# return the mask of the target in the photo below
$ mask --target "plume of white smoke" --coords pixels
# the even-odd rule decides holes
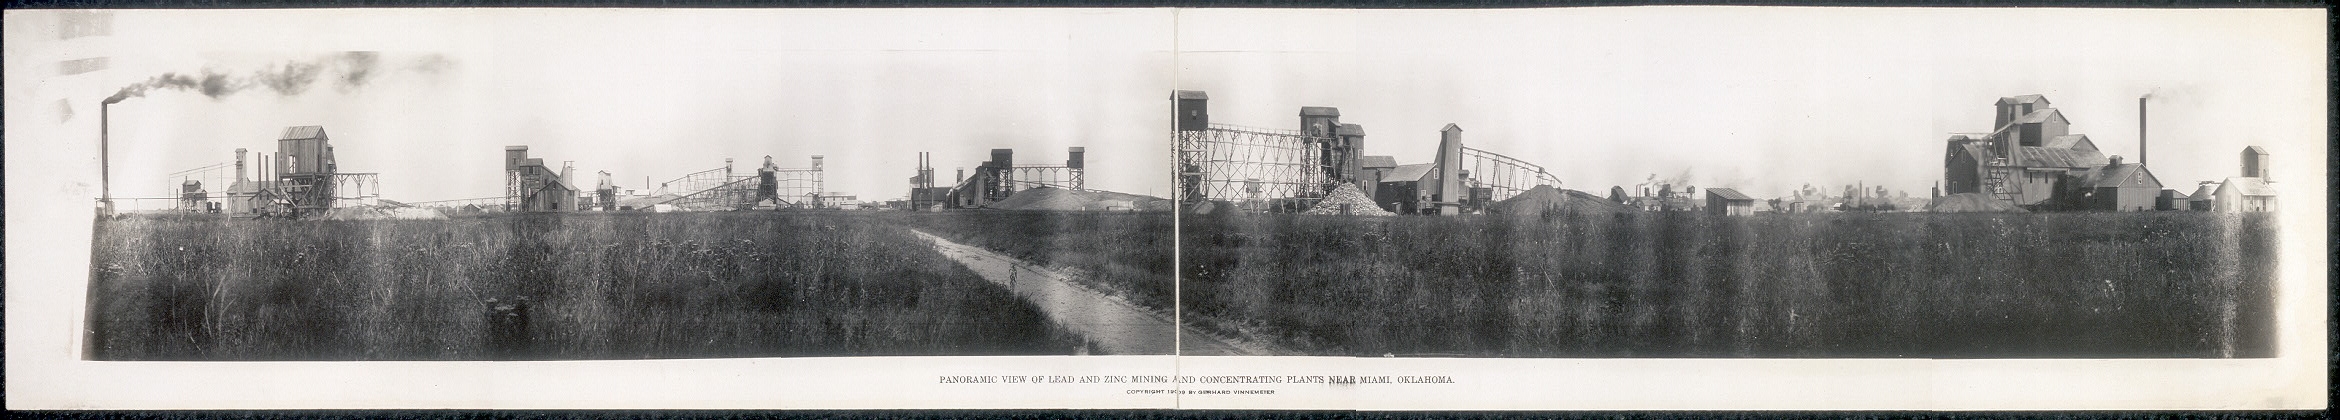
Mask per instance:
[[[296,96],[304,93],[322,78],[330,79],[343,93],[363,88],[385,71],[437,74],[451,67],[453,63],[441,55],[431,54],[407,60],[406,64],[385,69],[379,52],[353,51],[326,55],[307,60],[281,62],[241,74],[207,68],[194,73],[165,73],[124,87],[104,100],[104,104],[117,103],[130,98],[145,97],[149,92],[159,90],[192,91],[217,100],[257,88],[264,88],[282,96]]]
[[[2198,105],[2202,97],[2193,85],[2187,84],[2177,84],[2168,86],[2158,86],[2151,88],[2141,97],[2155,104]]]

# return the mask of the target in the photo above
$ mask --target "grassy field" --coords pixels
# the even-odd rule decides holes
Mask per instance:
[[[430,221],[240,221],[151,217],[101,221],[96,225],[90,312],[92,358],[104,360],[368,360],[605,359],[790,356],[1072,354],[1082,341],[1049,322],[1034,307],[933,251],[889,216],[824,212],[751,213],[514,215]],[[530,321],[519,342],[490,343],[488,298],[508,302],[526,296]]]
[[[957,242],[993,250],[1028,262],[1074,268],[1089,274],[1080,281],[1134,303],[1167,312],[1174,304],[1172,215],[1166,212],[1152,213],[1043,212],[1033,211],[964,211],[913,215],[903,219],[917,227]]]
[[[2268,217],[2172,212],[2008,215],[1895,213],[1716,217],[1680,213],[1542,218],[1466,217],[1343,217],[1280,215],[1186,216],[1183,222],[1183,308],[1210,329],[1247,332],[1311,354],[1356,355],[1408,354],[1522,357],[2272,357],[2275,231]]]

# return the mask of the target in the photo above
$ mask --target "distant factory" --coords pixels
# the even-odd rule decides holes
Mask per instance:
[[[1360,124],[1342,123],[1340,109],[1327,106],[1303,106],[1298,110],[1299,130],[1264,128],[1210,122],[1207,93],[1199,91],[1175,91],[1172,96],[1179,185],[1178,201],[1206,207],[1226,206],[1249,211],[1329,213],[1313,209],[1323,202],[1351,207],[1368,202],[1387,213],[1452,215],[1482,213],[1495,203],[1540,186],[1557,186],[1560,182],[1540,165],[1464,145],[1459,124],[1442,126],[1432,162],[1401,165],[1390,155],[1365,155],[1365,130]]]
[[[2215,210],[2234,212],[2265,211],[2272,208],[2274,191],[2265,181],[2265,150],[2254,145],[2243,151],[2243,175],[2216,182],[2203,182],[2192,195],[2167,188],[2147,165],[2147,98],[2139,98],[2139,154],[2135,162],[2125,162],[2121,156],[2105,156],[2088,135],[2069,133],[2070,121],[2041,94],[2001,97],[1995,104],[1995,129],[1986,133],[1955,133],[1947,141],[1943,194],[1974,194],[1999,203],[2033,211],[2104,211]]]
[[[334,208],[375,205],[380,196],[378,174],[341,172],[329,137],[322,126],[296,126],[284,128],[276,139],[276,154],[261,153],[257,158],[263,165],[252,167],[247,160],[248,149],[235,149],[232,164],[222,163],[172,173],[168,176],[178,192],[173,211],[255,216],[302,217],[324,214]]]

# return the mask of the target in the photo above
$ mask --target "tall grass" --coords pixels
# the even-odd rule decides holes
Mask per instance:
[[[1037,211],[963,211],[931,214],[916,214],[902,219],[913,225],[955,241],[996,251],[1028,262],[1075,268],[1086,274],[1078,280],[1136,304],[1164,311],[1172,309],[1174,284],[1172,269],[1174,264],[1171,214],[1166,212],[1146,213],[1051,212]]]
[[[1218,329],[1261,332],[1284,345],[1319,354],[1438,354],[1541,357],[2272,357],[2274,232],[2270,217],[2168,212],[2014,215],[1893,213],[1715,217],[1683,212],[1613,216],[1352,218],[1287,215],[1188,216],[1183,222],[1184,308]]]
[[[105,360],[473,360],[495,358],[596,359],[789,356],[1067,354],[1081,342],[1048,320],[1035,307],[940,255],[896,223],[854,213],[760,213],[519,215],[428,221],[235,221],[212,218],[136,218],[98,222],[94,247],[91,319],[91,358]],[[531,303],[527,340],[517,353],[496,353],[488,346],[488,298],[509,302],[523,296]]]

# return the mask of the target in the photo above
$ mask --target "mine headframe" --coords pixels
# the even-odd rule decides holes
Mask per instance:
[[[287,127],[278,138],[278,153],[269,156],[263,153],[259,181],[244,180],[244,149],[237,149],[234,180],[220,182],[226,188],[217,195],[227,198],[224,207],[233,212],[297,218],[318,216],[336,207],[374,204],[379,198],[379,175],[374,173],[343,173],[338,171],[333,147],[321,126]]]
[[[1479,208],[1496,201],[1502,201],[1536,186],[1560,186],[1561,182],[1540,165],[1507,156],[1470,147],[1461,147],[1463,168],[1459,173],[1463,181],[1463,186],[1469,189],[1465,202],[1466,207]]]
[[[1338,108],[1313,106],[1300,108],[1300,130],[1285,130],[1210,123],[1207,108],[1208,94],[1198,91],[1176,91],[1172,97],[1176,105],[1174,144],[1180,186],[1175,192],[1182,203],[1215,200],[1242,202],[1265,201],[1304,203],[1320,199],[1340,183],[1355,183],[1368,192],[1373,189],[1361,166],[1365,133],[1361,125],[1340,123]]]
[[[573,163],[565,162],[557,172],[547,166],[543,159],[528,157],[528,145],[505,147],[506,164],[505,168],[506,190],[503,206],[507,211],[522,212],[562,212],[578,210],[579,190],[570,183],[574,170]]]
[[[749,209],[769,204],[775,208],[813,208],[819,206],[819,198],[824,192],[824,156],[812,155],[810,168],[782,168],[768,155],[753,175],[737,175],[731,159],[726,159],[723,167],[691,173],[660,184],[659,193],[673,193],[681,196],[659,203],[694,209]]]
[[[1067,160],[1064,165],[1042,164],[1015,164],[1012,149],[991,149],[991,159],[980,163],[972,176],[963,178],[948,194],[946,206],[954,208],[973,208],[1006,199],[1017,191],[1035,188],[1048,187],[1078,190],[1085,189],[1085,147],[1069,147]]]

